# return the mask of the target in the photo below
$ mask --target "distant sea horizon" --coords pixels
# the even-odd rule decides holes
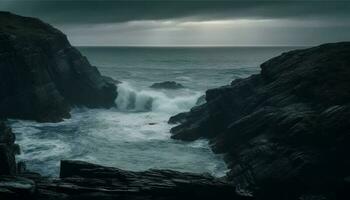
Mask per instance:
[[[90,47],[109,47],[114,48],[112,47],[121,48],[125,47],[140,48],[138,47],[145,48],[264,48],[283,47],[297,47],[306,48],[314,46],[319,46],[317,45],[244,45],[240,46],[228,45],[76,45],[72,45],[78,48],[83,47],[81,48]]]

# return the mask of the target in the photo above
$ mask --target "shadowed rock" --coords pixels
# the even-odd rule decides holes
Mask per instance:
[[[5,123],[1,121],[0,122],[0,175],[13,175],[17,172],[16,165],[15,155],[20,153],[20,151],[19,147],[15,142],[15,135],[12,131],[11,128],[7,127]]]
[[[164,81],[166,82],[155,83],[150,86],[151,88],[156,89],[180,89],[185,88],[184,86],[179,83],[177,83],[173,81]]]
[[[49,25],[35,18],[23,17],[6,12],[0,12],[0,118],[12,118],[33,119],[39,121],[59,121],[70,116],[69,112],[72,105],[84,106],[92,108],[99,107],[109,107],[114,106],[114,101],[116,97],[116,86],[103,78],[98,71],[96,67],[90,65],[87,59],[75,48],[70,45],[66,37],[63,33]]]
[[[180,114],[186,118],[181,120],[182,123],[171,130],[173,139],[194,140],[201,138],[208,138],[214,151],[218,153],[225,153],[227,162],[230,169],[228,176],[239,188],[254,192],[258,199],[308,199],[314,196],[318,199],[333,199],[338,195],[339,200],[342,191],[349,187],[344,178],[349,176],[350,162],[347,156],[350,152],[350,42],[323,45],[303,50],[297,50],[285,53],[262,64],[260,74],[244,79],[233,80],[230,85],[206,91],[206,103],[195,107],[186,114]]]
[[[183,173],[170,170],[150,170],[142,172],[135,172],[122,170],[115,168],[101,166],[80,161],[61,161],[61,167],[60,178],[51,179],[43,177],[37,174],[29,173],[23,173],[18,175],[26,178],[12,177],[0,178],[4,183],[0,185],[0,196],[15,197],[20,200],[23,199],[36,199],[44,200],[48,199],[63,200],[70,199],[99,200],[103,199],[148,200],[160,199],[165,200],[188,199],[200,200],[205,199],[213,199],[217,198],[235,200],[246,199],[249,197],[243,197],[236,194],[234,186],[224,181],[205,174]],[[17,191],[12,194],[11,191]],[[3,198],[7,200],[12,198]],[[32,191],[35,191],[34,195]]]
[[[202,104],[206,103],[206,100],[205,97],[206,99],[205,95],[203,95],[199,97],[196,102],[196,106],[202,105]]]

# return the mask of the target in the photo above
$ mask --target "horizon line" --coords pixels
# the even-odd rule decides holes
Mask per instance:
[[[176,47],[187,48],[199,48],[201,47],[206,48],[210,47],[215,48],[221,47],[225,48],[236,47],[305,47],[316,46],[314,45],[74,45],[72,46],[79,47],[123,47],[129,47],[140,48],[144,47],[155,48],[172,48]]]

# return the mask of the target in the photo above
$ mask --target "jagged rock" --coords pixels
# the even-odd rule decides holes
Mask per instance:
[[[240,188],[246,191],[252,191],[258,199],[307,199],[313,197],[324,197],[331,200],[338,195],[344,196],[345,186],[344,178],[349,176],[350,161],[346,158],[350,151],[350,42],[323,45],[309,49],[292,51],[281,55],[266,62],[261,65],[262,70],[260,74],[243,79],[234,80],[230,85],[206,91],[206,103],[195,107],[186,114],[181,124],[172,129],[172,138],[186,140],[195,140],[203,137],[209,139],[213,150],[218,153],[224,153],[230,170],[228,177]]]
[[[196,106],[202,105],[202,104],[206,103],[206,97],[207,96],[203,95],[199,97],[196,102]]]
[[[6,12],[0,12],[0,118],[12,118],[33,119],[39,121],[59,121],[70,116],[69,113],[71,105],[85,106],[90,107],[109,107],[114,106],[114,101],[116,97],[116,86],[103,78],[98,71],[96,67],[90,65],[87,59],[75,48],[70,45],[66,37],[63,33],[49,25],[35,18],[23,17]]]
[[[19,152],[19,147],[15,142],[15,135],[12,131],[11,128],[7,127],[5,123],[1,121],[0,122],[0,175],[11,175],[15,174],[17,170],[16,168],[16,164],[15,155],[20,153]]]
[[[156,199],[160,198],[165,199],[178,199],[182,197],[184,198],[205,199],[214,197],[221,193],[223,196],[231,199],[236,196],[235,191],[233,186],[222,180],[216,179],[209,175],[205,175],[189,173],[183,173],[170,170],[150,170],[142,172],[131,172],[109,167],[104,167],[97,165],[79,161],[61,161],[61,167],[60,176],[62,181],[77,185],[79,187],[84,187],[86,191],[96,191],[109,190],[112,196],[113,193],[118,194],[130,195],[130,198],[137,197],[145,197],[149,196]],[[100,183],[98,188],[92,188],[90,179]]]
[[[114,199],[137,200],[143,199],[148,200],[160,199],[165,200],[187,199],[200,200],[217,198],[234,200],[249,199],[246,197],[237,195],[235,191],[235,187],[224,180],[220,180],[209,175],[203,174],[186,173],[169,170],[149,170],[142,172],[135,172],[122,170],[115,168],[102,166],[80,161],[61,161],[61,167],[60,178],[50,178],[39,176],[41,175],[26,172],[18,175],[26,178],[14,177],[0,177],[0,196],[12,195],[17,194],[16,200],[29,199],[45,200],[50,199],[58,200],[75,199],[93,200],[98,199]],[[28,194],[26,198],[21,194]],[[34,187],[36,192],[32,193]],[[4,199],[14,199],[12,198],[1,198]]]
[[[185,113],[180,113],[175,115],[171,117],[170,118],[168,121],[169,124],[174,124],[186,122],[185,121],[188,114],[188,112],[183,112]]]
[[[150,87],[154,89],[180,89],[185,88],[184,86],[179,83],[177,83],[174,81],[163,81],[165,82],[155,83],[150,86]]]
[[[102,76],[105,81],[111,84],[113,84],[117,85],[123,83],[121,81],[113,79],[113,78],[106,76]]]

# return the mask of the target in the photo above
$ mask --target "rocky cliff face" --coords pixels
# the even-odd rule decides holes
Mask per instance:
[[[245,79],[234,80],[230,85],[206,91],[206,104],[192,108],[190,112],[172,117],[169,122],[182,122],[172,129],[172,138],[186,140],[195,140],[199,138],[209,138],[213,150],[217,153],[225,153],[230,170],[228,176],[240,189],[253,192],[258,199],[345,199],[343,191],[349,189],[350,160],[347,156],[350,152],[350,42],[327,44],[308,49],[292,51],[281,55],[266,62],[261,65],[261,73]]]
[[[0,12],[0,118],[10,117],[14,118],[33,119],[39,121],[57,121],[69,116],[70,107],[74,105],[92,108],[99,107],[110,107],[114,105],[114,101],[117,95],[115,85],[107,81],[101,76],[96,67],[90,65],[87,59],[81,55],[79,51],[70,45],[65,35],[58,30],[47,24],[37,19],[19,16],[5,12]]]

